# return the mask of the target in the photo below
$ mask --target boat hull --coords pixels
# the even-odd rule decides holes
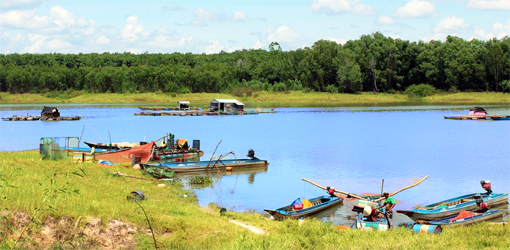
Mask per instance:
[[[302,217],[308,217],[335,206],[342,204],[343,200],[342,198],[327,196],[321,196],[309,199],[309,201],[314,205],[311,207],[298,210],[292,210],[291,205],[279,208],[275,210],[265,209],[263,210],[272,215],[275,220],[294,219],[299,219]]]
[[[397,210],[396,212],[405,214],[406,215],[413,220],[424,220],[426,221],[435,220],[460,213],[462,210],[471,211],[479,209],[476,204],[476,200],[481,199],[489,205],[494,206],[507,203],[508,201],[508,194],[498,193],[489,194],[491,195],[475,193],[457,197],[439,202],[427,205],[419,209],[405,210]],[[446,206],[444,207],[437,207],[439,206]]]
[[[459,214],[455,214],[438,220],[427,221],[426,224],[435,225],[447,226],[451,226],[468,225],[484,221],[495,219],[503,216],[503,210],[499,209],[497,210],[489,210],[484,213],[481,213],[475,216],[452,220],[451,219],[455,218]]]
[[[151,164],[140,164],[141,168],[148,167],[162,167],[167,168],[171,171],[175,171],[176,173],[195,172],[199,172],[211,170],[227,170],[228,167],[231,167],[234,171],[238,168],[247,168],[252,167],[267,166],[268,164],[266,160],[236,159],[238,160],[220,160],[216,162],[214,161],[202,161],[180,162],[167,163]]]

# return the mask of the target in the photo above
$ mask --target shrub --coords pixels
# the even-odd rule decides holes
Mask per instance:
[[[245,97],[252,96],[252,92],[253,92],[251,88],[249,87],[245,87],[247,88],[234,88],[231,90],[231,94],[238,97],[242,97],[247,96]]]
[[[338,93],[338,88],[336,86],[332,85],[328,85],[325,89],[327,92],[332,93]]]
[[[505,80],[501,82],[500,81],[499,86],[501,86],[503,90],[503,94],[505,91],[505,90],[509,89],[510,91],[510,80]]]
[[[303,88],[303,86],[300,80],[289,80],[289,90],[302,90]]]
[[[272,91],[277,92],[283,92],[287,90],[286,85],[282,82],[277,82],[279,83],[275,83],[272,87]]]
[[[405,90],[405,94],[406,94],[411,98],[421,98],[437,93],[437,90],[432,86],[428,84],[424,84],[414,85],[414,84],[410,86]]]

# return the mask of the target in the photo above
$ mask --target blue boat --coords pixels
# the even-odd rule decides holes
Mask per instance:
[[[293,210],[292,204],[279,208],[275,210],[267,209],[263,210],[267,212],[272,215],[275,220],[292,219],[298,219],[302,217],[308,217],[318,213],[334,206],[342,204],[343,199],[335,196],[324,195],[324,196],[315,197],[308,200],[312,206],[303,209]]]
[[[158,167],[163,168],[167,168],[167,171],[175,171],[175,173],[194,172],[204,171],[219,170],[229,170],[236,171],[237,168],[246,169],[246,168],[255,167],[266,166],[269,164],[267,160],[251,159],[222,159],[215,161],[202,161],[180,162],[173,162],[153,164],[147,164],[139,163],[140,167],[143,169],[147,167],[156,168]]]
[[[459,213],[463,210],[472,211],[479,209],[476,204],[477,200],[481,199],[490,206],[505,204],[508,202],[508,193],[496,193],[486,194],[474,193],[445,200],[410,210],[396,210],[396,212],[405,214],[406,215],[413,220],[423,220],[427,221],[436,220]]]
[[[424,222],[427,224],[433,225],[450,226],[467,225],[483,221],[494,219],[503,216],[503,210],[499,209],[497,210],[489,210],[483,213],[474,213],[477,215],[457,219],[453,219],[459,215],[458,213],[453,215],[442,218],[438,220],[433,220]]]

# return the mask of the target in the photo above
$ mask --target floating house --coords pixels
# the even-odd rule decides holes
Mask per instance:
[[[41,113],[41,117],[46,118],[56,118],[60,117],[60,113],[58,108],[54,107],[47,107],[45,105]]]
[[[177,109],[180,110],[189,110],[190,108],[190,102],[188,101],[178,101],[177,104]]]
[[[208,110],[216,112],[218,111],[227,112],[236,112],[243,111],[244,108],[244,104],[235,99],[215,99],[210,102]]]

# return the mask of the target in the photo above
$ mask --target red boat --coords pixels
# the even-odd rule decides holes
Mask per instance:
[[[94,156],[95,160],[103,160],[118,163],[122,163],[131,162],[133,157],[137,156],[141,158],[140,162],[146,163],[153,157],[154,151],[157,147],[155,141],[150,142],[150,143],[136,147],[111,152],[99,153]]]

